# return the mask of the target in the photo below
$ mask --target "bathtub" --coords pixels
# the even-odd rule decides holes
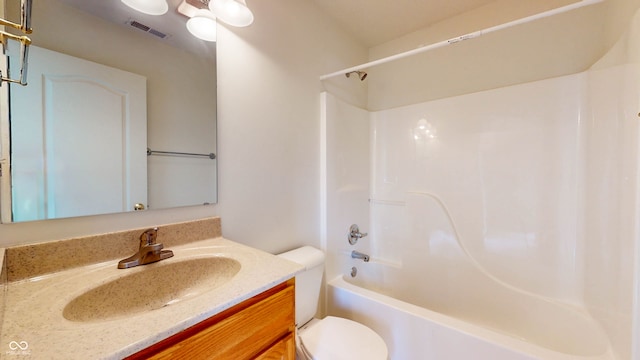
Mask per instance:
[[[522,316],[508,312],[515,330],[511,333],[503,328],[483,324],[476,319],[470,320],[452,316],[400,300],[398,295],[391,296],[362,287],[369,286],[375,288],[375,284],[368,284],[364,281],[356,279],[360,286],[353,283],[351,277],[344,275],[327,282],[327,314],[351,319],[369,326],[383,337],[389,349],[390,359],[395,360],[415,359],[440,360],[472,359],[477,360],[514,360],[537,359],[553,360],[584,359],[599,360],[614,359],[608,340],[600,328],[588,315],[577,308],[536,298],[526,299],[519,298],[516,292],[508,301],[520,301],[515,307]]]

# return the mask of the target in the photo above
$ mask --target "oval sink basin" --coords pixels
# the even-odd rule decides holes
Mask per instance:
[[[240,263],[234,259],[223,257],[212,257],[175,261],[159,262],[132,269],[118,271],[136,271],[85,292],[68,303],[63,310],[63,316],[68,320],[80,322],[106,320],[123,317],[159,309],[182,300],[193,297],[225,284],[237,274],[241,267]]]

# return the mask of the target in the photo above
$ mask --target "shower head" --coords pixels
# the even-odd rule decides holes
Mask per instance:
[[[357,75],[361,81],[365,80],[368,74],[364,71],[353,71],[345,74],[346,77],[349,78],[351,74],[357,74]]]

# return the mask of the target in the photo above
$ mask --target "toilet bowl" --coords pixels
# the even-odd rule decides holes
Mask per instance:
[[[383,339],[371,329],[360,323],[347,319],[331,316],[320,319],[313,318],[317,308],[324,267],[324,252],[309,246],[306,246],[277,255],[281,257],[304,266],[304,271],[296,275],[295,294],[296,309],[295,313],[297,330],[296,349],[297,358],[301,360],[388,360],[388,349]]]
[[[381,337],[371,329],[357,322],[338,317],[328,316],[321,320],[315,319],[298,331],[298,352],[301,360],[322,360],[326,359],[341,360],[365,359],[370,360],[386,360],[388,355],[386,345]]]

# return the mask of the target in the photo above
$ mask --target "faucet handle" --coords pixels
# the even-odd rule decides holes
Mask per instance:
[[[368,235],[367,233],[361,233],[357,224],[353,224],[350,228],[350,233],[349,231],[348,238],[349,242],[351,245],[355,245],[359,239]]]
[[[156,244],[157,233],[158,229],[156,226],[155,228],[151,228],[146,230],[141,234],[140,239],[140,248],[147,246]]]

